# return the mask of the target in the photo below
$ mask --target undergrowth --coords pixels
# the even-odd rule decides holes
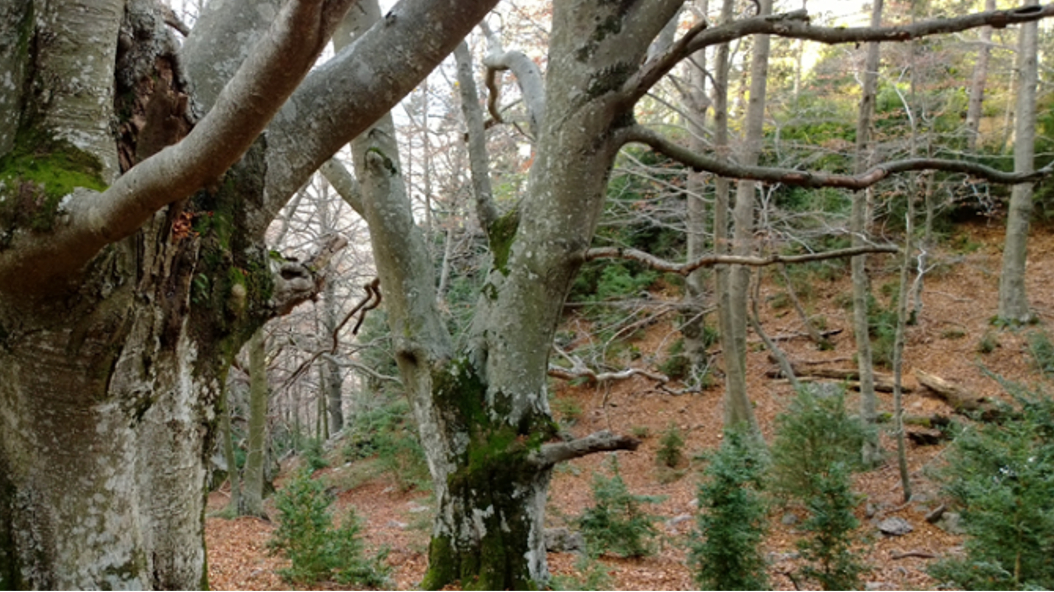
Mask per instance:
[[[608,552],[625,557],[642,557],[655,553],[653,539],[659,534],[655,524],[659,517],[648,513],[643,509],[643,505],[657,503],[662,499],[655,496],[637,495],[630,493],[619,472],[617,460],[613,457],[611,478],[595,473],[592,488],[595,505],[587,510],[578,518],[577,523],[583,534],[590,554],[598,556]]]

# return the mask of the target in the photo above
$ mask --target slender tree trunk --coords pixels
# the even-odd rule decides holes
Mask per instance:
[[[232,405],[230,389],[225,380],[222,398],[222,434],[225,459],[228,467],[228,477],[231,487],[231,496],[226,510],[232,515],[239,515],[241,506],[241,486],[239,476],[239,471],[234,450],[234,438],[231,425]]]
[[[877,399],[875,395],[868,314],[869,281],[866,269],[866,255],[859,255],[851,259],[854,325],[860,380],[860,418],[869,425],[874,425],[877,417]],[[868,43],[864,68],[862,96],[857,125],[856,171],[861,172],[869,166],[872,143],[870,126],[877,91],[878,71],[880,63],[879,43]],[[867,245],[870,189],[854,194],[851,217],[852,246],[857,247]],[[877,463],[881,457],[877,436],[865,442],[862,452],[863,463],[870,465]],[[880,26],[883,6],[883,0],[874,0],[872,6],[871,27]]]
[[[983,115],[984,92],[987,79],[992,33],[992,27],[981,27],[979,34],[979,43],[978,52],[970,86],[966,121],[967,135],[967,149],[973,151],[976,147],[978,142],[980,121]],[[985,11],[992,11],[996,9],[996,0],[985,0]]]
[[[729,302],[731,309],[729,314],[732,350],[725,350],[727,389],[725,403],[725,424],[728,428],[745,422],[754,433],[760,433],[746,387],[746,334],[748,322],[747,312],[751,270],[743,266],[732,266],[730,273]],[[754,39],[750,73],[750,87],[745,124],[746,130],[737,159],[743,165],[756,166],[762,148],[770,40],[768,35],[757,35]],[[734,238],[732,248],[732,255],[747,256],[752,254],[753,244],[756,182],[740,180],[737,184],[736,201],[734,209]],[[762,15],[772,14],[772,0],[760,0],[759,11]]]
[[[1027,255],[1027,244],[1032,208],[1033,184],[1027,183],[1014,185],[1007,214],[1007,223],[1000,280],[998,318],[1011,323],[1028,323],[1034,318],[1030,309],[1025,287]],[[1017,103],[1014,130],[1014,152],[1015,172],[1029,172],[1034,170],[1034,145],[1036,118],[1035,106],[1038,75],[1037,62],[1037,47],[1038,25],[1034,22],[1021,25],[1018,55],[1018,78]],[[1038,0],[1030,0],[1026,5],[1033,6],[1038,4]]]
[[[700,268],[689,275],[686,282],[686,298],[692,305],[687,319],[681,329],[684,342],[684,351],[695,373],[700,374],[707,365],[705,330],[705,318],[703,314],[707,274]],[[699,51],[688,60],[690,87],[686,102],[687,124],[689,132],[689,147],[700,153],[706,149],[705,132],[706,114],[710,101],[706,94],[707,68],[706,51]],[[702,256],[708,246],[707,217],[704,195],[706,191],[706,174],[689,172],[687,187],[687,260]],[[696,9],[702,19],[708,14],[709,0],[696,0]]]
[[[726,392],[724,405],[728,424],[727,412],[733,408],[729,401],[743,372],[737,365],[739,358],[736,352],[732,315],[730,272],[728,266],[715,266],[715,290],[718,300],[719,335],[724,363]],[[730,46],[726,43],[718,46],[715,57],[714,106],[714,148],[719,158],[728,159],[730,155],[728,116],[728,95]],[[714,222],[714,254],[727,254],[731,252],[728,238],[730,181],[723,176],[715,179]],[[723,0],[720,19],[721,24],[730,22],[733,16],[734,0]]]
[[[258,516],[262,517],[266,515],[263,509],[265,449],[267,445],[267,420],[269,388],[267,376],[265,338],[264,331],[261,327],[253,335],[248,345],[249,350],[250,380],[250,410],[247,455],[245,465],[243,494],[240,509],[240,515]]]

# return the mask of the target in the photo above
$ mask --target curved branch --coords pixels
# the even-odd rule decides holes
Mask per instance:
[[[480,26],[483,30],[488,41],[488,51],[482,63],[488,68],[487,77],[489,93],[488,100],[488,108],[496,121],[502,121],[496,107],[498,85],[492,83],[495,77],[494,72],[508,70],[512,72],[515,77],[528,110],[531,134],[537,138],[541,123],[544,119],[546,106],[544,85],[540,71],[535,63],[522,52],[511,50],[507,51],[503,49],[501,42],[485,23],[481,21]]]
[[[681,146],[653,131],[641,126],[632,126],[620,132],[622,143],[641,143],[698,171],[704,171],[727,178],[746,179],[812,188],[835,187],[857,190],[865,189],[894,174],[915,171],[938,170],[946,172],[966,174],[999,184],[1015,184],[1036,182],[1054,173],[1054,162],[1032,173],[1008,173],[978,163],[932,158],[918,158],[893,161],[878,164],[858,175],[845,175],[814,171],[741,165],[702,155]]]
[[[561,462],[565,462],[573,459],[600,452],[620,450],[636,450],[640,444],[640,440],[627,436],[615,435],[609,431],[605,430],[567,442],[543,444],[538,451],[531,453],[528,460],[533,464],[540,467],[549,467]]]
[[[987,26],[1002,28],[1011,25],[1034,21],[1054,16],[1054,4],[1034,6],[977,13],[951,18],[935,19],[900,25],[880,27],[820,27],[812,25],[805,9],[769,16],[755,16],[704,30],[697,30],[698,26],[689,31],[692,36],[682,43],[687,35],[656,59],[647,63],[623,85],[623,92],[627,101],[634,102],[642,96],[681,60],[702,49],[754,34],[770,34],[788,38],[803,39],[828,44],[875,42],[901,42],[933,35],[951,33]]]
[[[80,190],[65,199],[60,213],[66,214],[54,232],[45,235],[22,234],[12,247],[0,254],[0,286],[16,285],[28,290],[69,275],[79,269],[105,246],[131,235],[151,216],[162,207],[187,197],[200,188],[217,179],[242,156],[301,82],[353,0],[294,0],[287,3],[267,34],[220,94],[213,108],[181,142],[166,148],[135,166],[102,193]]]
[[[899,247],[892,245],[872,245],[874,246],[855,247],[825,252],[796,255],[782,255],[774,254],[764,257],[724,255],[708,255],[683,264],[674,263],[659,258],[649,253],[633,249],[614,247],[592,248],[582,256],[585,261],[604,258],[630,259],[644,264],[658,271],[687,275],[696,269],[718,265],[739,265],[760,267],[781,263],[799,263],[839,258],[846,258],[868,253],[899,253]]]
[[[331,158],[318,169],[342,199],[360,216],[364,216],[361,188],[357,180],[346,167],[343,163],[335,158]]]

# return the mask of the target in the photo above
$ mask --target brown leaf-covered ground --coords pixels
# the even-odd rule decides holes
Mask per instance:
[[[638,452],[618,454],[621,474],[633,493],[665,496],[652,510],[662,516],[663,539],[656,555],[641,559],[603,558],[617,589],[691,589],[696,587],[685,564],[687,533],[692,529],[699,463],[685,464],[682,476],[658,467],[655,459],[662,431],[677,425],[684,437],[686,455],[715,448],[721,438],[721,387],[698,394],[675,396],[658,389],[647,379],[639,377],[606,386],[558,386],[556,398],[572,402],[582,411],[571,431],[580,436],[603,428],[622,433],[647,434]],[[1027,334],[1036,328],[1000,332],[989,324],[996,307],[1003,230],[996,223],[958,231],[963,235],[938,249],[936,269],[926,276],[922,315],[908,333],[904,369],[906,385],[915,386],[913,369],[928,371],[988,397],[1004,397],[1001,386],[984,368],[1011,380],[1032,383],[1040,381],[1027,350]],[[937,584],[925,572],[927,562],[956,551],[963,541],[924,521],[925,514],[941,502],[939,486],[933,481],[932,470],[940,466],[943,446],[909,446],[909,467],[916,499],[905,505],[890,437],[882,437],[888,463],[855,479],[856,490],[867,497],[858,509],[862,532],[872,536],[858,551],[872,569],[865,577],[873,589],[927,589]],[[402,490],[391,477],[354,465],[339,465],[323,470],[329,483],[339,484],[337,507],[352,506],[364,519],[367,547],[389,546],[395,589],[414,589],[427,565],[429,494]],[[233,520],[210,517],[206,525],[210,584],[215,589],[279,590],[289,588],[275,573],[284,560],[267,554],[266,541],[274,525],[252,517]],[[839,296],[850,289],[846,278],[833,281],[816,280],[808,304],[811,314],[823,315],[827,329],[846,329],[832,338],[835,348],[822,352],[805,339],[801,321],[792,309],[772,306],[782,288],[770,280],[762,283],[764,329],[772,336],[789,337],[779,342],[794,360],[827,361],[828,367],[851,368],[854,348],[849,312],[839,306]],[[556,470],[550,492],[549,521],[558,527],[592,504],[591,485],[593,472],[604,471],[602,454],[574,461]],[[774,419],[791,396],[789,385],[765,376],[775,367],[753,335],[748,360],[750,392],[765,436],[772,437]],[[1028,288],[1031,301],[1042,323],[1054,318],[1054,298],[1049,289],[1054,278],[1054,232],[1038,227],[1030,241]],[[799,533],[783,523],[784,511],[774,510],[766,549],[773,561],[770,570],[774,587],[795,589],[787,574],[796,568],[792,552]],[[675,338],[671,317],[651,325],[634,344],[642,355],[634,364],[657,363]],[[928,391],[917,389],[905,395],[905,412],[912,415],[951,414],[951,409]],[[897,280],[894,259],[871,257],[873,287],[878,295],[883,285]],[[906,519],[915,530],[902,537],[883,537],[873,526],[877,520],[894,515]],[[549,563],[553,574],[573,574],[576,555],[550,552]],[[992,353],[981,354],[977,346],[987,334],[999,343]],[[210,511],[224,507],[225,493],[215,492],[210,499]],[[891,395],[881,394],[883,411],[892,411]],[[864,513],[869,505],[875,514],[870,518]]]

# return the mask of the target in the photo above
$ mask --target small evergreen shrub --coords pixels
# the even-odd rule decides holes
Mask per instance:
[[[725,590],[763,590],[769,587],[765,560],[761,552],[760,545],[766,533],[766,505],[761,494],[767,459],[764,448],[744,429],[727,430],[720,448],[710,458],[698,496],[700,513],[697,518],[697,531],[693,532],[689,560],[696,581],[702,589]]]
[[[660,446],[656,453],[656,460],[659,465],[671,468],[675,468],[683,462],[684,458],[683,450],[684,446],[684,441],[680,429],[676,426],[671,424],[662,434],[659,441]]]
[[[963,432],[956,438],[948,455],[948,464],[943,471],[946,491],[962,510],[962,525],[968,537],[965,543],[966,558],[945,560],[931,566],[930,574],[955,588],[976,589],[1054,589],[1054,401],[1049,396],[1015,392],[1021,410],[999,425],[986,424]]]
[[[324,457],[324,453],[321,439],[315,438],[308,438],[301,452],[307,464],[313,471],[328,467],[329,463]]]
[[[811,384],[799,390],[785,412],[777,417],[777,432],[772,448],[772,486],[775,493],[788,500],[806,500],[818,492],[815,476],[824,474],[839,462],[851,469],[859,468],[861,450],[867,434],[867,428],[856,418],[849,416],[844,403],[845,392],[843,388],[831,385]]]
[[[352,461],[374,458],[380,470],[391,475],[403,491],[414,489],[423,490],[431,487],[431,479],[423,449],[420,444],[407,402],[399,397],[377,408],[359,413],[347,435],[343,452],[345,460]]]
[[[777,433],[773,447],[772,487],[786,500],[799,503],[808,510],[809,516],[801,526],[807,536],[797,543],[807,564],[800,573],[828,590],[851,589],[859,586],[860,575],[867,567],[856,560],[851,550],[858,522],[852,512],[858,500],[849,487],[852,470],[860,468],[860,451],[867,435],[866,427],[857,419],[849,416],[844,406],[844,388],[826,393],[822,385],[809,385],[799,390],[788,411],[777,418]]]
[[[845,462],[835,462],[828,471],[813,477],[815,494],[805,501],[810,515],[802,524],[802,530],[810,534],[797,542],[803,558],[809,563],[802,569],[802,575],[819,583],[824,590],[854,590],[860,588],[861,575],[866,569],[866,565],[859,561],[851,548],[856,539],[855,532],[860,524],[852,512],[858,501],[850,487],[851,471]]]
[[[552,590],[578,590],[583,591],[612,590],[614,582],[607,567],[595,558],[589,555],[580,555],[575,564],[575,575],[561,576],[555,576],[551,579],[550,583]]]
[[[1054,377],[1054,346],[1045,331],[1033,331],[1028,336],[1028,347],[1036,369],[1046,378]]]
[[[595,505],[584,512],[577,522],[592,555],[597,556],[609,552],[625,557],[640,557],[650,555],[655,551],[651,540],[659,533],[654,523],[659,518],[644,511],[642,505],[660,502],[661,498],[630,493],[619,473],[617,460],[612,460],[613,476],[609,478],[596,474],[592,486]]]
[[[274,498],[279,514],[279,525],[268,544],[273,553],[282,552],[291,562],[291,568],[280,570],[280,575],[289,582],[304,584],[333,579],[343,584],[354,583],[373,587],[384,586],[387,582],[390,568],[382,562],[388,554],[386,548],[370,559],[363,558],[363,549],[360,537],[361,524],[354,511],[350,511],[339,528],[334,528],[330,507],[332,500],[321,483],[311,478],[310,473],[303,471],[291,480]]]

